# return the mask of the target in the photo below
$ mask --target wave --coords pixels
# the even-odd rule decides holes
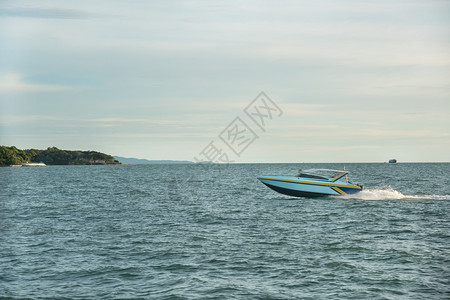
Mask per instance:
[[[355,194],[347,195],[341,197],[349,199],[366,200],[450,200],[450,195],[406,195],[402,193],[391,188],[384,189],[366,189],[359,193]]]

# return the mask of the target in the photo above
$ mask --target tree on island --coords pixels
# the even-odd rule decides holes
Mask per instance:
[[[9,147],[7,146],[0,146],[0,166],[5,166],[35,162],[43,162],[48,165],[93,165],[120,164],[120,162],[116,160],[110,155],[94,151],[78,151],[62,150],[55,147],[50,147],[45,150],[31,149],[22,150],[18,149],[14,146]]]
[[[31,158],[27,155],[25,151],[18,149],[14,146],[10,147],[2,146],[0,146],[0,166],[14,165],[18,164],[27,163],[31,162]]]

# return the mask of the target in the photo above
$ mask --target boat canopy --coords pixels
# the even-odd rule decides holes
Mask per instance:
[[[322,169],[313,169],[301,170],[300,168],[299,172],[298,177],[303,177],[321,179],[329,179],[341,177],[344,175],[348,174],[350,172],[343,170]]]

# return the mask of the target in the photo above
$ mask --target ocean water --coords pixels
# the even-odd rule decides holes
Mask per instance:
[[[298,168],[343,168],[343,164],[259,164],[201,165],[50,166],[43,168],[0,168],[0,299],[118,299],[423,299],[450,299],[450,163],[398,164],[345,164],[353,182],[363,184],[366,190],[358,195],[312,199],[295,198],[278,194],[259,182],[255,176],[267,174],[294,175]]]

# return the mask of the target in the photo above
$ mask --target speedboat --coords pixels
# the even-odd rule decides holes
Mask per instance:
[[[344,195],[357,193],[363,190],[363,186],[358,184],[351,183],[347,178],[348,172],[344,170],[318,169],[299,170],[299,174],[296,176],[290,176],[268,175],[257,177],[261,182],[270,188],[282,194],[298,197],[308,197],[335,196]]]

